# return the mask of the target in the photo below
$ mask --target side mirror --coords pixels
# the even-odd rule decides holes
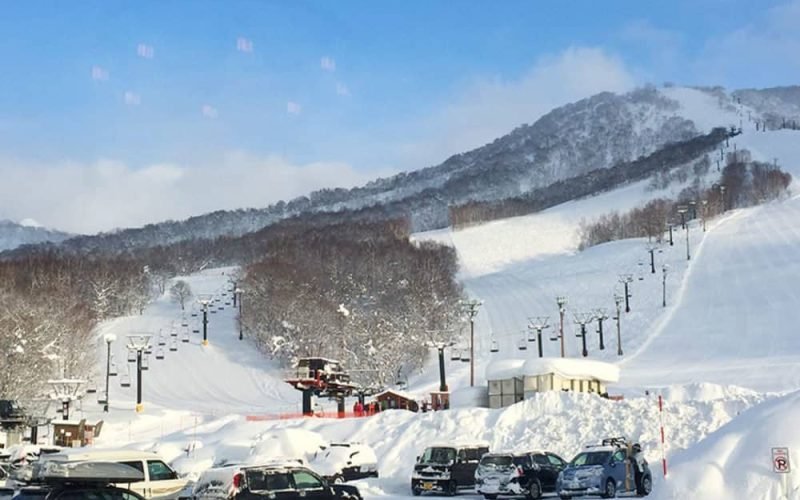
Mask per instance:
[[[420,461],[420,456],[416,456],[416,463],[419,463]]]

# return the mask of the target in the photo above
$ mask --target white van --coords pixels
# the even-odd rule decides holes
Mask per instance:
[[[51,461],[69,462],[84,461],[93,461],[114,462],[124,464],[141,471],[145,476],[145,481],[117,486],[125,487],[149,499],[179,499],[181,493],[187,485],[188,480],[179,478],[177,473],[169,467],[159,455],[155,453],[133,450],[105,450],[83,449],[70,450],[65,449],[58,453],[48,455],[44,459]]]

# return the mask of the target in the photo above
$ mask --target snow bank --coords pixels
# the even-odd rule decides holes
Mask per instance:
[[[619,379],[619,366],[608,363],[594,360],[570,358],[537,358],[525,362],[522,370],[524,375],[537,375],[551,373],[555,373],[567,378],[574,379],[595,379],[604,382],[617,382]]]
[[[800,420],[800,391],[766,402],[746,411],[690,449],[676,455],[667,480],[655,485],[658,499],[713,498],[738,499],[781,499],[781,477],[772,471],[771,456],[771,447],[788,447],[790,451],[790,461],[795,468],[800,464],[800,429],[797,424]],[[788,499],[800,499],[800,482],[796,478],[793,485],[790,480]]]
[[[486,380],[502,380],[517,377],[521,377],[525,363],[525,359],[503,359],[488,363],[486,370]]]

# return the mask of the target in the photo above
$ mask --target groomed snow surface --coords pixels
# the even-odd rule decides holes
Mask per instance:
[[[281,381],[281,368],[255,351],[247,339],[239,342],[235,311],[229,305],[210,316],[209,346],[203,347],[193,329],[202,328],[197,317],[188,316],[191,341],[151,364],[144,377],[144,414],[134,414],[135,379],[130,388],[120,388],[119,377],[112,379],[111,413],[105,414],[88,397],[83,403],[83,416],[107,421],[97,446],[127,446],[158,451],[184,473],[195,475],[214,464],[310,455],[323,442],[358,441],[371,445],[378,455],[380,478],[357,482],[366,497],[403,498],[410,496],[409,481],[415,457],[432,441],[486,440],[493,450],[549,449],[570,460],[584,445],[621,434],[642,443],[655,475],[655,499],[780,499],[781,477],[771,471],[771,447],[790,447],[793,466],[800,467],[800,384],[800,340],[793,326],[800,299],[797,284],[800,273],[800,197],[750,209],[733,211],[711,222],[705,234],[695,222],[688,233],[692,260],[686,260],[685,232],[676,229],[674,246],[664,245],[655,250],[656,274],[651,273],[645,240],[626,240],[576,252],[578,222],[614,210],[624,211],[655,197],[676,195],[680,185],[665,192],[648,192],[642,182],[535,214],[456,231],[439,231],[416,236],[453,244],[461,260],[461,277],[469,294],[484,301],[475,322],[476,388],[469,388],[469,363],[447,360],[447,379],[454,396],[452,411],[420,414],[397,410],[362,419],[308,419],[247,421],[246,416],[297,412],[301,395]],[[544,356],[559,357],[559,344],[548,339],[558,328],[557,296],[566,296],[565,339],[568,357],[581,356],[574,314],[603,308],[608,316],[614,317],[613,293],[622,293],[619,274],[631,274],[631,312],[620,315],[624,356],[617,356],[616,322],[610,317],[604,323],[606,349],[601,351],[595,323],[588,330],[589,359],[614,364],[621,381],[609,385],[609,392],[626,396],[621,402],[586,394],[546,393],[501,410],[468,407],[484,388],[486,368],[494,362],[515,358],[533,360],[538,346],[525,340],[526,351],[517,349],[531,317],[548,315],[550,328],[545,331]],[[170,332],[174,324],[182,335],[180,308],[165,295],[142,314],[105,323],[98,331],[99,373],[105,373],[104,333]],[[761,133],[747,130],[730,144],[751,149],[757,159],[777,161],[800,179],[800,134],[790,131]],[[196,293],[222,293],[232,270],[216,269],[185,278]],[[422,373],[410,379],[408,392],[423,396],[439,386],[434,352]],[[666,432],[666,454],[671,467],[667,480],[661,475],[660,419]],[[121,340],[113,347],[120,374],[127,365]],[[800,499],[800,478],[789,478],[790,498]],[[661,267],[667,264],[666,307],[662,306]],[[664,412],[658,413],[657,394],[664,395]],[[698,95],[679,95],[690,107]],[[497,354],[489,353],[493,340],[501,347]]]

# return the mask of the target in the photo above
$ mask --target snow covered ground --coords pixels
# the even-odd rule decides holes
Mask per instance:
[[[546,393],[506,409],[461,408],[424,415],[392,410],[366,419],[337,420],[325,419],[247,421],[245,415],[296,412],[301,395],[282,382],[280,369],[239,339],[235,313],[230,305],[210,316],[209,347],[200,346],[200,316],[188,318],[191,341],[157,361],[152,358],[144,379],[144,414],[134,414],[135,380],[130,388],[119,387],[119,376],[112,380],[111,413],[106,415],[88,398],[82,403],[84,416],[92,420],[104,418],[107,423],[97,446],[128,446],[157,450],[184,472],[192,475],[217,462],[310,452],[323,441],[356,440],[371,444],[378,454],[381,479],[358,482],[367,497],[406,498],[413,460],[431,440],[481,439],[489,442],[493,450],[547,448],[569,459],[584,445],[611,435],[625,435],[641,441],[656,472],[661,454],[655,393],[665,396],[666,455],[674,466],[666,480],[657,472],[654,499],[779,499],[780,478],[770,470],[770,447],[789,446],[794,464],[800,464],[799,395],[800,381],[800,341],[793,329],[793,311],[800,303],[796,280],[800,274],[800,197],[729,213],[712,222],[705,234],[695,222],[689,227],[691,260],[686,261],[685,233],[677,229],[674,246],[663,245],[655,251],[656,274],[651,273],[645,240],[617,241],[577,253],[577,226],[580,220],[613,210],[626,210],[664,192],[648,192],[642,182],[588,199],[571,202],[535,215],[499,221],[459,231],[439,231],[416,236],[453,244],[462,262],[462,278],[469,294],[484,301],[476,320],[476,386],[484,385],[484,371],[492,360],[536,357],[537,344],[525,341],[525,351],[518,348],[530,316],[548,316],[552,334],[558,322],[557,296],[567,297],[565,335],[568,356],[579,356],[580,346],[573,314],[602,308],[613,317],[615,293],[622,293],[619,274],[631,274],[631,312],[621,314],[622,356],[618,356],[615,323],[610,317],[604,324],[606,349],[600,352],[594,324],[589,329],[590,358],[619,364],[622,379],[609,392],[624,395],[624,401],[611,401],[584,394]],[[737,148],[748,147],[758,159],[775,159],[800,179],[800,133],[790,132],[746,133],[735,140]],[[141,315],[107,322],[97,333],[100,340],[105,333],[163,332],[169,337],[173,324],[182,338],[180,307],[164,296]],[[211,270],[185,278],[196,293],[223,294],[231,269]],[[457,395],[466,394],[469,384],[468,362],[447,361],[448,382]],[[439,385],[433,356],[426,370],[411,379],[409,391],[422,395]],[[128,366],[122,341],[113,347],[119,370]],[[662,306],[662,265],[667,264],[666,307]],[[546,340],[545,355],[558,356],[558,343]],[[97,373],[105,373],[105,348],[99,340],[100,364]],[[791,497],[800,499],[795,478]],[[493,340],[499,345],[499,353],[489,352]]]

